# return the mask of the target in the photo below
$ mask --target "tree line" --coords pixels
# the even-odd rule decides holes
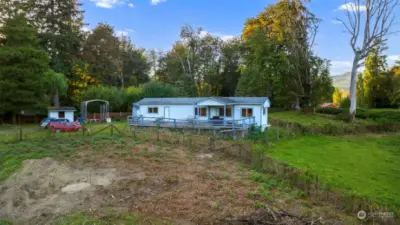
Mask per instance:
[[[334,90],[330,76],[330,62],[316,55],[313,49],[315,40],[321,20],[310,11],[302,0],[283,0],[268,6],[259,14],[246,20],[241,37],[225,40],[206,32],[201,28],[184,25],[181,30],[179,39],[173,45],[171,50],[165,51],[137,48],[128,37],[117,35],[112,26],[106,23],[100,23],[91,31],[84,31],[84,13],[81,9],[82,4],[75,0],[2,0],[0,4],[0,101],[0,112],[7,112],[15,115],[22,110],[31,110],[44,109],[48,106],[72,105],[79,106],[80,101],[92,98],[101,98],[112,102],[114,110],[129,110],[132,102],[143,97],[165,97],[180,96],[184,97],[207,96],[269,96],[274,107],[297,108],[309,109],[321,103],[331,101]]]
[[[387,61],[387,56],[383,55],[382,49],[377,48],[370,52],[366,58],[364,71],[357,74],[356,91],[356,98],[358,107],[367,108],[396,108],[400,107],[400,61],[397,61],[393,67],[389,67]],[[333,95],[333,102],[343,108],[348,108],[350,105],[350,93],[344,90],[336,89]]]

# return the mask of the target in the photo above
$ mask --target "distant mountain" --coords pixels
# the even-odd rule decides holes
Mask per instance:
[[[332,76],[333,84],[333,86],[337,88],[346,90],[348,91],[350,86],[351,76],[351,72],[347,72],[342,75]]]

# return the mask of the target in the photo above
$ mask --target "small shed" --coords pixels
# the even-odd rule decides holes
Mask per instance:
[[[67,119],[72,122],[73,120],[74,122],[74,114],[76,110],[76,108],[74,107],[52,107],[48,108],[48,116],[49,118],[64,119],[64,118]]]

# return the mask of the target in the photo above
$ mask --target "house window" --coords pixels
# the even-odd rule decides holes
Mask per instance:
[[[226,108],[226,117],[232,117],[232,109],[233,108],[230,107]],[[219,114],[220,116],[224,116],[224,108],[219,108]]]
[[[58,118],[60,119],[65,118],[65,112],[63,111],[59,111],[58,114]]]
[[[241,112],[241,116],[244,117],[253,117],[253,109],[251,108],[242,108]]]
[[[207,108],[200,108],[200,116],[205,117],[207,116]],[[199,108],[195,108],[195,115],[198,116],[199,116],[198,109]]]
[[[266,115],[266,108],[263,108],[263,115]]]
[[[158,107],[148,107],[148,113],[151,114],[158,114]]]

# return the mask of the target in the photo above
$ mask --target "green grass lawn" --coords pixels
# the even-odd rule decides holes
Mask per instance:
[[[289,140],[283,140],[276,143],[273,147],[266,150],[267,154],[280,161],[286,162],[295,167],[317,174],[322,182],[336,188],[343,189],[347,193],[366,198],[375,202],[382,206],[388,205],[392,208],[400,209],[400,169],[399,165],[400,159],[400,134],[393,134],[389,136],[380,136],[360,137],[356,136],[346,137],[316,136],[304,136]]]
[[[333,116],[321,114],[304,114],[303,112],[289,111],[284,111],[286,112],[282,112],[270,113],[269,116],[270,119],[278,119],[290,122],[294,122],[299,123],[305,126],[319,126],[327,124],[346,125],[347,123],[341,120],[335,120]],[[373,124],[375,123],[371,120],[366,120],[358,119],[353,122],[357,125]]]

